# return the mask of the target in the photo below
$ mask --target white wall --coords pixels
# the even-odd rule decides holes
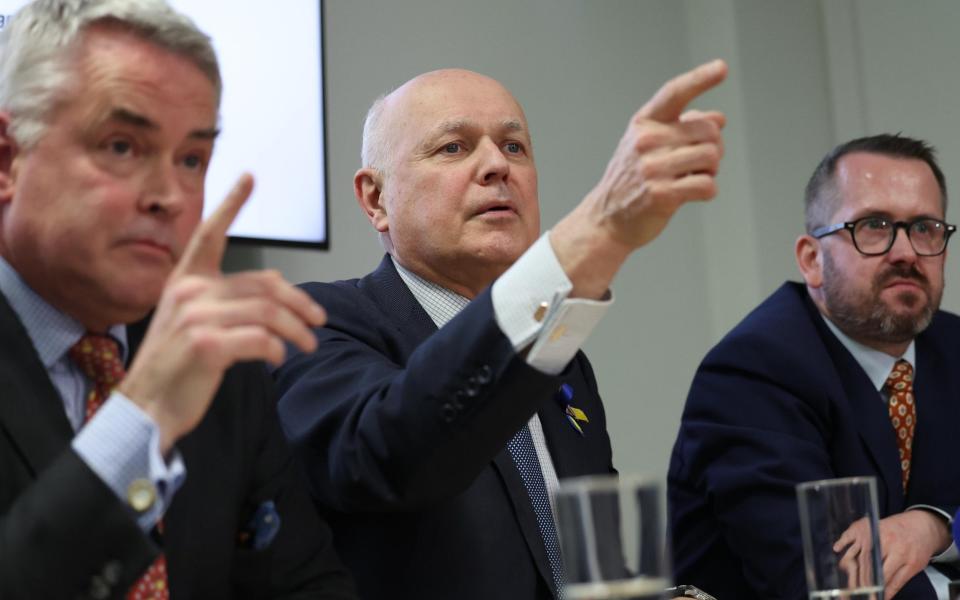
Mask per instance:
[[[233,248],[228,259],[230,268],[266,265],[281,269],[293,281],[356,277],[374,268],[382,252],[353,198],[350,179],[359,162],[360,128],[367,107],[374,97],[420,72],[449,65],[474,69],[504,81],[526,108],[535,144],[545,227],[571,209],[599,177],[630,115],[670,76],[717,55],[731,63],[731,79],[698,106],[724,109],[729,116],[720,195],[711,204],[685,206],[658,241],[637,253],[615,282],[617,304],[587,344],[607,407],[617,466],[623,471],[663,476],[690,378],[703,354],[752,307],[787,278],[797,278],[791,248],[802,227],[802,189],[817,160],[836,142],[861,133],[897,130],[927,138],[942,148],[947,175],[960,170],[960,121],[950,109],[960,95],[954,31],[960,5],[951,1],[910,3],[887,0],[459,0],[329,0],[326,5],[331,250],[324,252],[269,248]],[[960,291],[948,295],[944,305],[957,311]]]

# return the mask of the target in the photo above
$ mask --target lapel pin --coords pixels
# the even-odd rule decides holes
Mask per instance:
[[[572,386],[564,382],[560,387],[558,391],[555,395],[557,401],[563,409],[567,420],[570,424],[581,436],[585,435],[582,427],[580,423],[590,423],[587,415],[580,409],[575,407],[569,403],[573,400],[574,394]]]

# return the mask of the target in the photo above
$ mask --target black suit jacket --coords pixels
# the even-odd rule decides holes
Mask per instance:
[[[334,553],[328,528],[318,519],[278,426],[269,378],[260,364],[247,364],[230,369],[200,426],[178,443],[188,475],[164,516],[163,550],[166,554],[172,598],[355,598],[352,585]],[[160,548],[138,528],[134,515],[69,447],[73,434],[60,399],[17,316],[0,294],[0,556],[0,599],[120,598],[158,554]],[[258,551],[238,545],[238,534],[245,529],[257,505],[273,499],[281,519],[281,527],[269,548]],[[145,325],[129,328],[129,340],[132,350],[139,344]]]
[[[548,376],[528,366],[495,323],[489,288],[439,331],[400,278],[388,256],[376,271],[360,280],[306,284],[303,288],[329,311],[328,325],[316,331],[320,346],[314,354],[295,354],[275,375],[281,392],[280,419],[307,471],[315,498],[332,526],[338,551],[355,576],[361,597],[368,599],[549,599],[554,592],[546,553],[524,485],[505,446],[510,437],[538,412],[559,478],[612,471],[611,449],[593,373],[584,355],[579,353],[560,377]],[[590,418],[582,436],[570,426],[555,395],[562,381],[574,386],[574,404]]]
[[[806,589],[795,484],[805,481],[860,475],[877,477],[880,518],[919,504],[933,505],[952,515],[960,503],[960,468],[952,444],[960,418],[960,317],[939,311],[928,329],[916,338],[915,393],[918,412],[908,493],[903,494],[897,446],[885,404],[858,363],[826,326],[802,284],[787,283],[753,311],[706,356],[692,383],[670,467],[668,481],[677,580],[690,582],[721,598],[806,598]],[[936,598],[927,578],[919,573],[897,594],[897,599]]]

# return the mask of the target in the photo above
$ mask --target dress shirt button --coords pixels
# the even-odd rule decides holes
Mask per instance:
[[[141,513],[145,512],[151,508],[155,502],[157,498],[156,488],[152,482],[146,479],[141,478],[133,480],[127,489],[127,500],[129,504],[137,513]]]
[[[452,400],[452,405],[456,410],[460,411],[464,409],[465,405],[464,401],[466,397],[466,393],[462,389],[455,392],[453,402]]]
[[[489,365],[484,365],[480,367],[476,376],[476,380],[482,385],[486,385],[491,381],[492,377],[492,370]]]

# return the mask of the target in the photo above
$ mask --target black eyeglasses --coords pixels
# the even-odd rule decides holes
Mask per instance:
[[[868,216],[849,222],[838,223],[817,228],[811,234],[814,238],[819,239],[845,229],[850,231],[855,248],[862,254],[869,256],[886,254],[893,246],[898,228],[904,229],[916,254],[922,256],[934,256],[942,254],[945,250],[950,237],[956,230],[956,226],[931,218],[921,218],[909,222],[901,221],[892,221],[882,217]]]

